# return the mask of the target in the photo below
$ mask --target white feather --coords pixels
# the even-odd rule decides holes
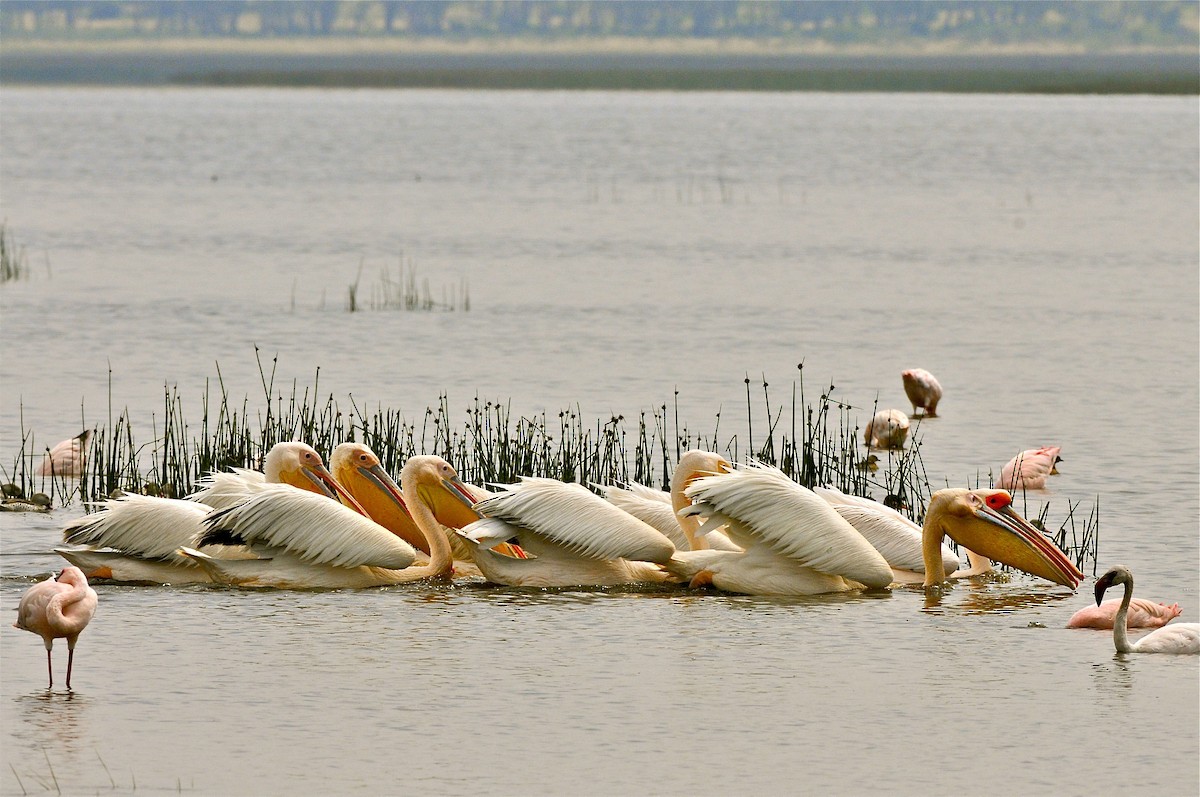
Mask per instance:
[[[202,520],[209,511],[208,507],[185,500],[145,496],[132,493],[100,503],[104,510],[72,520],[63,528],[63,538],[66,543],[116,549],[134,556],[188,563],[175,552],[179,547],[193,545],[203,529]]]
[[[476,504],[474,509],[484,516],[500,519],[551,540],[579,556],[594,559],[613,559],[618,558],[654,562],[666,562],[675,551],[675,546],[665,535],[592,493],[581,485],[564,483],[551,479],[527,477],[506,491]]]
[[[260,492],[263,485],[267,484],[265,475],[257,471],[241,468],[233,468],[232,472],[210,473],[201,480],[199,490],[187,496],[187,500],[198,502],[215,509],[225,509],[247,500]]]
[[[684,491],[688,498],[701,506],[709,516],[722,515],[727,517],[731,540],[748,548],[757,542],[767,545],[775,552],[820,572],[842,576],[872,587],[885,587],[892,582],[892,572],[886,561],[869,542],[820,497],[794,482],[776,468],[753,464],[728,473],[698,478]]]
[[[601,486],[606,499],[615,506],[654,528],[669,538],[678,549],[687,549],[689,545],[672,509],[670,495],[666,492],[631,483],[627,489],[613,486]]]
[[[326,497],[286,485],[266,484],[258,495],[227,510],[215,511],[203,521],[208,529],[233,531],[248,543],[284,548],[307,562],[345,567],[368,566],[396,569],[408,567],[415,558],[415,550],[403,540],[369,519]]]
[[[813,491],[827,502],[874,546],[892,568],[923,574],[925,570],[922,547],[922,528],[890,507],[867,498],[846,494],[834,488],[818,487]],[[944,574],[948,576],[960,567],[959,557],[944,541],[941,547]]]

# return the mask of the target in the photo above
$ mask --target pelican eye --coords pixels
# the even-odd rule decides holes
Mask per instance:
[[[1011,498],[1007,493],[1001,492],[990,495],[986,498],[986,503],[990,508],[998,510],[1009,506],[1012,502]]]

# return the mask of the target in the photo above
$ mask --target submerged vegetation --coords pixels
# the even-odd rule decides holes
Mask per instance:
[[[263,401],[232,400],[218,369],[216,384],[206,387],[198,425],[185,418],[182,398],[174,387],[165,388],[161,414],[152,414],[148,440],[126,410],[96,429],[79,481],[40,475],[37,468],[42,454],[31,433],[22,430],[21,449],[11,467],[0,466],[3,476],[26,492],[42,490],[61,503],[99,501],[119,490],[174,497],[190,494],[205,474],[234,467],[261,468],[263,455],[277,442],[302,439],[326,454],[343,441],[361,441],[373,448],[386,469],[395,474],[410,456],[431,453],[447,459],[466,481],[482,484],[514,482],[522,476],[543,476],[586,485],[634,482],[667,490],[680,454],[692,448],[718,451],[736,463],[752,460],[776,466],[803,486],[830,485],[851,494],[883,498],[891,495],[918,524],[932,493],[941,487],[931,482],[923,464],[919,436],[905,450],[867,454],[855,419],[864,410],[836,399],[832,383],[814,398],[806,394],[802,367],[786,403],[775,403],[765,379],[756,384],[746,377],[746,433],[722,433],[719,411],[710,432],[690,428],[679,416],[678,397],[628,420],[623,414],[588,420],[578,407],[529,415],[515,414],[509,404],[474,398],[457,417],[446,394],[415,418],[389,407],[364,408],[350,396],[345,407],[331,394],[321,397],[319,369],[310,387],[275,385],[276,359],[268,367],[259,359]],[[1079,503],[1069,504],[1064,518],[1055,527],[1046,504],[1035,519],[1081,569],[1090,561],[1094,571],[1098,545],[1098,500],[1084,517]]]
[[[29,278],[29,271],[25,250],[23,246],[18,246],[13,242],[6,224],[0,223],[0,283],[6,283],[13,280]]]
[[[415,311],[470,311],[469,291],[465,279],[448,289],[444,284],[440,292],[440,300],[435,300],[428,278],[418,279],[415,266],[402,260],[394,276],[389,267],[382,268],[376,281],[366,286],[367,295],[363,297],[362,288],[363,264],[359,266],[354,282],[348,286],[346,308],[349,313],[365,310]]]

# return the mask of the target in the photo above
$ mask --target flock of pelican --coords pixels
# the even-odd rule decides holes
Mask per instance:
[[[1051,540],[1014,510],[1008,489],[943,489],[932,495],[921,527],[886,505],[829,488],[806,489],[776,468],[757,463],[736,465],[715,452],[692,450],[680,457],[668,492],[640,486],[583,485],[527,476],[494,492],[463,482],[448,461],[433,455],[412,456],[403,466],[398,486],[369,446],[343,442],[332,453],[328,470],[318,452],[301,441],[279,443],[266,455],[263,472],[241,469],[208,475],[197,492],[183,499],[128,494],[102,502],[102,509],[67,523],[58,553],[72,564],[57,578],[36,584],[21,601],[17,626],[43,635],[49,653],[53,638],[67,638],[70,651],[97,603],[86,578],[157,584],[212,583],[251,588],[361,588],[469,576],[513,587],[569,587],[671,582],[741,594],[795,596],[920,584],[927,588],[990,571],[995,561],[1074,590],[1085,576]],[[1113,627],[1116,647],[1121,652],[1200,653],[1200,624],[1171,624],[1132,644],[1126,627],[1165,625],[1179,610],[1132,599],[1132,577],[1126,568],[1113,568],[1096,583],[1097,612],[1071,619],[1074,627]],[[1002,481],[1028,487],[1036,468],[1052,474],[1059,448],[1026,451],[1003,470]],[[942,389],[927,371],[904,371],[905,388],[915,409],[934,417]],[[1120,606],[1100,603],[1105,589],[1123,583],[1126,591]],[[889,434],[877,415],[868,429],[868,442]],[[965,552],[966,567],[947,541],[948,537]]]

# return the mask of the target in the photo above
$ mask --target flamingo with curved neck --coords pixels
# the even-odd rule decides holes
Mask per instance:
[[[1100,605],[1106,590],[1116,584],[1125,584],[1125,591],[1114,619],[1113,640],[1117,652],[1126,653],[1200,654],[1200,623],[1175,623],[1166,625],[1135,641],[1128,638],[1127,617],[1134,586],[1132,573],[1125,566],[1115,566],[1106,572],[1095,584],[1095,604]]]
[[[18,615],[14,627],[36,633],[42,637],[47,653],[49,688],[53,686],[52,649],[54,639],[66,638],[69,650],[66,685],[70,690],[74,650],[78,637],[94,616],[98,600],[96,592],[90,587],[82,571],[75,566],[68,566],[56,577],[52,577],[31,587],[22,597],[18,607]]]

